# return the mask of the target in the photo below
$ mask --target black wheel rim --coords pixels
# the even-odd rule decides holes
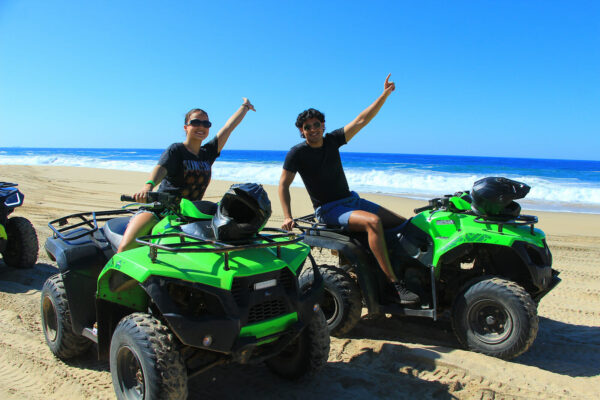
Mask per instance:
[[[512,317],[502,305],[496,301],[485,299],[476,302],[469,308],[468,317],[469,326],[472,332],[481,342],[492,345],[501,343],[505,341],[511,336],[514,326]]]
[[[45,295],[43,299],[42,305],[43,321],[43,327],[45,335],[48,341],[52,342],[56,342],[58,331],[57,333],[58,321],[57,314],[53,303],[49,296]]]
[[[337,300],[334,294],[326,288],[325,288],[321,302],[319,303],[320,307],[324,314],[328,325],[331,325],[338,317],[340,313],[340,308]]]
[[[118,351],[116,364],[117,370],[117,376],[119,381],[119,385],[123,394],[126,399],[134,400],[135,399],[143,399],[145,394],[144,385],[144,376],[140,361],[134,351],[129,346],[123,346]]]

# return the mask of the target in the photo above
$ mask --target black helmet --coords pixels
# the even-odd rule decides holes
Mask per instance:
[[[271,214],[271,204],[266,192],[261,185],[253,183],[245,183],[241,184],[235,184],[230,187],[221,200],[212,221],[212,226],[216,240],[235,240],[246,239],[252,237],[264,227]]]
[[[521,209],[519,204],[514,201],[516,199],[524,198],[531,188],[523,183],[501,177],[488,177],[479,180],[474,183],[471,193],[472,200],[472,210],[478,215],[492,219],[507,220],[518,217]]]

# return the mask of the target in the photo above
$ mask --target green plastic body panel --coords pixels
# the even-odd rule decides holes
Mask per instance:
[[[109,283],[109,278],[117,271],[130,276],[126,271],[122,271],[121,262],[113,257],[102,270],[98,279],[98,283],[97,298],[109,301],[115,303],[140,311],[146,310],[148,306],[148,300],[145,291],[138,284],[127,285],[123,290],[115,291],[111,290]],[[137,283],[138,281],[132,279],[131,283]]]
[[[462,198],[457,196],[454,196],[449,199],[449,201],[457,210],[466,211],[471,209],[471,205],[469,202]]]
[[[545,236],[544,232],[535,228],[532,235],[530,225],[516,225],[503,224],[501,233],[498,223],[487,221],[481,223],[474,221],[477,216],[438,210],[436,211],[425,211],[412,218],[411,222],[431,237],[434,244],[434,249],[432,265],[435,269],[436,277],[440,274],[440,258],[449,251],[465,243],[498,245],[511,247],[515,241],[523,241],[539,247],[543,248]]]
[[[145,292],[137,285],[117,293],[110,290],[108,282],[114,271],[118,271],[138,282],[143,282],[151,276],[160,276],[203,284],[230,291],[234,277],[251,276],[266,273],[284,268],[288,268],[295,274],[309,254],[311,247],[301,242],[293,244],[281,247],[280,253],[281,257],[277,257],[276,247],[243,250],[229,253],[229,270],[225,270],[225,261],[222,253],[176,253],[158,249],[155,263],[149,256],[150,247],[144,246],[114,255],[101,272],[98,279],[98,297],[137,309],[145,306]],[[179,226],[183,223],[178,221],[176,216],[168,215],[154,226],[152,233],[156,234],[180,232]],[[191,202],[182,199],[181,208],[185,215],[197,218],[213,218],[199,212]],[[159,239],[161,244],[165,244],[179,242],[177,237]],[[273,239],[277,241],[287,241],[286,237]],[[201,246],[212,247],[208,244]]]

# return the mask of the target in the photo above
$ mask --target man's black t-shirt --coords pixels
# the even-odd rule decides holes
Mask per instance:
[[[217,138],[215,137],[201,147],[197,155],[190,152],[183,143],[174,143],[165,150],[157,163],[167,169],[167,175],[163,180],[158,191],[162,192],[167,191],[175,190],[178,195],[192,201],[201,200],[211,179],[211,167],[215,160],[219,156]]]
[[[324,134],[322,148],[312,148],[305,141],[291,148],[286,157],[283,167],[287,171],[299,173],[310,196],[314,209],[326,203],[350,196],[349,189],[340,158],[339,147],[346,143],[343,127],[325,135]]]

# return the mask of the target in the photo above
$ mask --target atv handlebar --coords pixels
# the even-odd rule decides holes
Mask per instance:
[[[431,205],[426,205],[428,206],[419,207],[421,208],[416,208],[413,210],[415,214],[418,214],[424,211],[428,210],[432,210],[434,207]]]
[[[147,192],[147,199],[149,203],[159,202],[165,204],[171,203],[176,200],[176,196],[169,193],[163,192]],[[122,194],[120,198],[121,201],[133,202],[137,202],[134,197],[128,195]]]

